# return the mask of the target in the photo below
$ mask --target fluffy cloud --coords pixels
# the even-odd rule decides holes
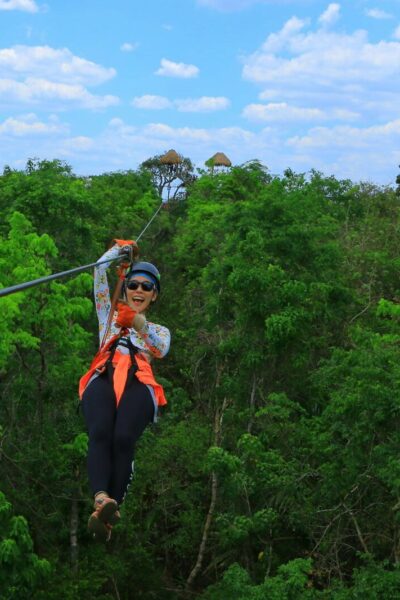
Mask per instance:
[[[76,56],[67,48],[57,49],[47,46],[35,46],[17,45],[10,48],[4,48],[0,50],[0,77],[28,75],[34,77],[41,77],[67,83],[81,83],[85,85],[98,85],[114,77],[116,73],[115,69],[104,67],[86,59]]]
[[[0,0],[0,10],[7,11],[15,10],[19,10],[33,13],[38,12],[39,8],[34,0]]]
[[[315,29],[308,20],[291,17],[279,31],[270,34],[260,48],[243,59],[243,77],[265,88],[259,95],[260,100],[280,103],[285,102],[293,106],[318,108],[330,118],[336,115],[337,120],[347,120],[346,111],[350,111],[350,118],[364,117],[369,118],[392,119],[397,115],[398,97],[398,83],[400,75],[400,43],[395,40],[370,42],[366,30],[357,30],[353,32],[335,31],[319,24]],[[245,116],[255,116],[257,111],[260,117],[271,117],[271,110],[256,106],[246,110]],[[328,14],[329,7],[322,16]],[[299,121],[302,115],[298,113]]]
[[[155,73],[156,75],[163,76],[182,78],[192,78],[196,77],[199,73],[199,68],[194,65],[182,63],[177,63],[164,58],[161,60],[161,64],[159,68]]]
[[[172,102],[167,98],[162,96],[154,95],[144,95],[139,97],[135,97],[132,102],[132,105],[137,108],[142,109],[159,110],[173,107],[172,106]]]
[[[225,109],[229,106],[230,102],[228,98],[224,97],[214,97],[204,96],[199,98],[179,99],[175,100],[175,104],[180,112],[211,112]]]
[[[285,102],[278,103],[258,104],[250,104],[245,107],[241,115],[252,121],[267,122],[281,122],[286,123],[293,122],[322,121],[331,120],[352,121],[356,120],[360,117],[359,113],[346,109],[335,108],[327,110],[322,110],[318,108],[310,108],[291,105]]]
[[[48,105],[46,104],[57,102],[57,107],[62,109],[72,104],[83,108],[96,109],[103,109],[118,104],[120,100],[116,97],[111,95],[102,96],[92,95],[83,85],[53,82],[45,79],[27,78],[25,81],[19,82],[9,79],[0,79],[0,103],[4,105],[15,103]]]
[[[340,5],[337,3],[331,3],[324,12],[319,18],[319,22],[324,26],[328,26],[333,24],[338,20],[340,13]]]
[[[325,173],[355,180],[371,180],[377,183],[394,183],[400,158],[398,143],[400,128],[400,119],[394,119],[373,127],[334,126],[330,127],[312,127],[302,135],[287,135],[284,128],[271,125],[255,132],[241,127],[209,128],[173,127],[167,123],[157,122],[141,126],[129,124],[118,118],[111,119],[105,129],[93,138],[80,134],[69,135],[68,127],[61,124],[53,117],[44,123],[32,115],[25,117],[17,117],[1,124],[3,128],[0,138],[0,167],[5,165],[1,158],[7,155],[7,163],[16,168],[23,167],[26,160],[32,155],[32,146],[25,141],[35,134],[35,156],[44,158],[54,156],[68,160],[78,172],[88,175],[107,171],[133,168],[149,157],[172,148],[189,157],[199,166],[203,166],[205,161],[217,151],[225,152],[235,165],[256,158],[260,160],[274,173],[280,173],[289,166],[296,171],[307,171],[315,167]],[[46,126],[55,132],[57,128],[65,127],[65,131],[54,135],[42,135]]]
[[[2,105],[9,105],[15,103],[31,104],[36,105],[43,102],[46,107],[52,103],[57,103],[57,109],[63,109],[70,105],[93,109],[102,109],[118,104],[119,99],[111,95],[96,95],[89,92],[86,86],[98,85],[112,78],[115,74],[115,70],[111,68],[106,68],[93,62],[74,55],[67,49],[55,49],[48,46],[20,46],[0,49],[0,101]]]
[[[367,9],[365,10],[365,14],[370,17],[376,19],[389,19],[393,18],[393,16],[385,11],[380,9],[374,8],[376,9]]]
[[[152,95],[144,95],[139,97],[135,97],[131,103],[134,107],[142,109],[159,110],[172,108],[176,108],[180,112],[211,112],[226,109],[230,104],[229,98],[223,97],[213,97],[205,96],[198,98],[191,98],[170,100],[164,96]]]
[[[294,17],[287,22],[280,32],[269,36],[261,48],[246,59],[243,70],[243,77],[253,82],[286,85],[292,87],[300,84],[319,85],[331,87],[348,83],[379,83],[400,75],[400,43],[381,41],[377,43],[369,43],[366,31],[358,30],[352,34],[329,32],[321,29],[307,34],[303,32],[306,23]]]
[[[337,126],[332,128],[318,127],[312,129],[304,136],[295,136],[287,140],[287,144],[296,148],[330,148],[334,147],[339,148],[343,147],[347,149],[352,148],[366,148],[376,144],[381,147],[382,142],[386,148],[391,139],[394,143],[400,134],[400,118],[381,125],[376,125],[364,128],[358,128],[347,126]]]
[[[306,108],[291,106],[284,102],[279,103],[270,103],[266,105],[260,104],[251,104],[245,107],[243,111],[243,116],[251,120],[258,121],[281,121],[285,122],[290,121],[318,121],[326,118],[326,114],[322,110],[315,108]]]
[[[123,52],[132,52],[137,49],[139,45],[136,41],[136,43],[125,42],[120,46],[120,50]]]
[[[68,126],[59,122],[58,118],[54,115],[50,116],[47,123],[40,121],[34,113],[30,113],[16,117],[9,117],[0,124],[0,137],[22,137],[55,135],[68,133]]]

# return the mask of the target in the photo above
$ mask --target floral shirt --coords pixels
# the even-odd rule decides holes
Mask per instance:
[[[150,361],[152,357],[161,358],[167,354],[170,344],[170,332],[166,327],[147,321],[143,329],[138,333],[133,327],[129,331],[129,336],[131,341],[134,346],[142,350],[142,351]],[[94,291],[97,315],[99,322],[99,340],[101,344],[107,324],[111,305],[109,287],[106,272],[111,263],[104,262],[104,263],[95,267],[94,274]],[[102,256],[98,262],[115,259],[118,255],[120,247],[116,244]],[[114,335],[119,333],[120,329],[115,323],[117,315],[115,311],[105,343]],[[124,353],[130,352],[127,348],[119,345],[118,350]]]

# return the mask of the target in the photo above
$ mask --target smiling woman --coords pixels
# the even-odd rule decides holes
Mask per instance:
[[[128,245],[134,255],[137,251],[137,245],[133,241],[118,240],[116,244],[99,259],[99,264],[95,271],[95,295],[101,346],[88,371],[80,380],[80,395],[89,437],[88,464],[89,481],[94,495],[94,511],[89,519],[88,529],[97,541],[109,541],[112,527],[120,519],[119,506],[123,501],[133,473],[133,461],[135,445],[148,424],[156,420],[158,407],[167,403],[162,388],[155,380],[150,364],[153,357],[162,358],[168,353],[170,342],[169,329],[146,320],[146,312],[160,292],[160,274],[155,266],[147,262],[134,262],[122,280],[122,295],[115,314],[110,299],[106,270],[112,260],[125,253]]]

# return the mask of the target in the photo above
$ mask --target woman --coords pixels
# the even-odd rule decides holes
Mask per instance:
[[[133,460],[135,444],[148,424],[156,420],[158,406],[166,403],[162,387],[155,381],[150,364],[151,358],[163,358],[169,350],[170,334],[167,328],[147,321],[146,312],[160,293],[160,274],[155,266],[146,262],[133,263],[123,280],[122,289],[123,300],[118,303],[116,312],[108,326],[111,307],[106,271],[110,262],[95,267],[94,288],[101,346],[89,370],[80,380],[80,395],[89,436],[88,463],[89,482],[94,496],[94,511],[89,519],[88,529],[98,541],[109,541],[112,527],[120,518],[118,507],[123,501],[133,473]],[[127,245],[136,250],[135,242],[115,239],[116,243],[99,261],[113,260],[126,251]]]

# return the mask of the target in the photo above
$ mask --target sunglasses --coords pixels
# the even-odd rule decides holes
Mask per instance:
[[[139,289],[140,286],[144,292],[149,292],[154,290],[155,284],[151,282],[147,281],[142,281],[132,280],[127,283],[127,289],[134,291]]]

